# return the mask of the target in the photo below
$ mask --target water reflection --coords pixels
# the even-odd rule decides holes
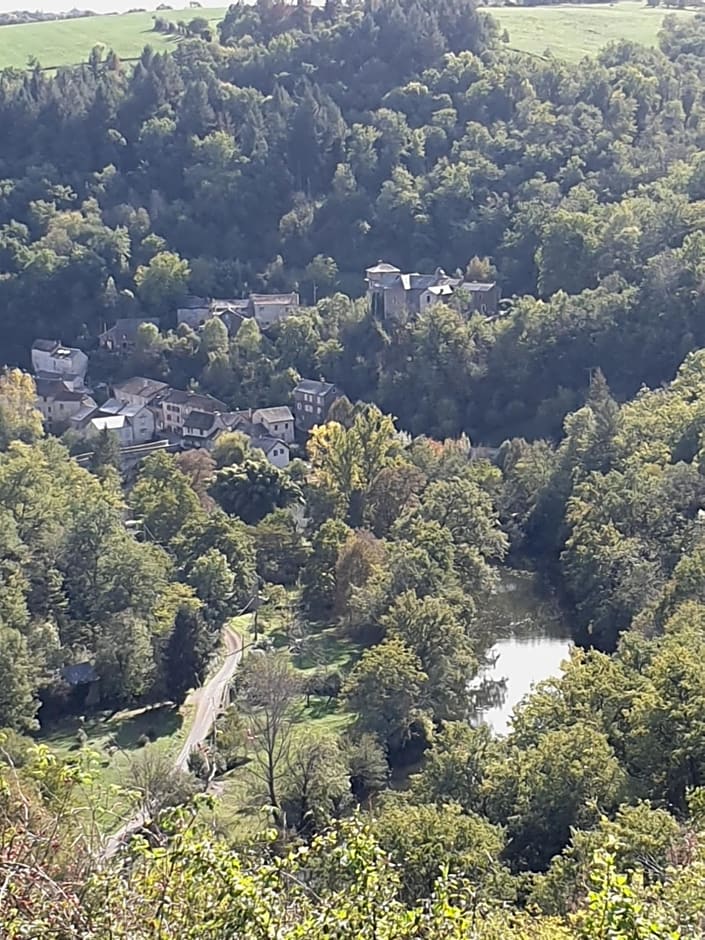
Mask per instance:
[[[531,573],[504,570],[498,591],[478,602],[478,626],[484,635],[494,640],[486,665],[472,687],[476,703],[476,720],[485,722],[498,734],[506,733],[513,708],[530,690],[533,684],[559,672],[561,662],[567,657],[571,645],[570,632],[562,611],[555,598],[546,592]]]

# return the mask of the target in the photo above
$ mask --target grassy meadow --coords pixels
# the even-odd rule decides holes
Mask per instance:
[[[158,50],[173,49],[180,37],[152,32],[154,10],[149,12],[106,15],[78,19],[6,26],[0,26],[0,67],[26,68],[29,58],[36,57],[45,69],[84,62],[95,45],[102,44],[108,49],[113,49],[122,60],[136,59],[147,44]],[[214,27],[223,17],[227,7],[202,9],[177,9],[157,14],[174,22],[183,21],[188,22],[196,16],[205,16]]]
[[[490,12],[509,33],[509,48],[541,57],[548,52],[557,58],[576,62],[586,55],[593,55],[611,41],[630,40],[648,46],[656,46],[658,33],[665,15],[672,11],[661,8],[651,9],[641,0],[621,0],[621,2],[601,5],[558,5],[542,7],[493,7]],[[684,11],[675,15],[690,17],[694,12]]]
[[[608,5],[567,5],[540,7],[493,7],[490,11],[509,32],[511,49],[542,56],[548,51],[557,58],[576,62],[586,54],[593,54],[611,40],[629,39],[649,46],[656,45],[659,28],[666,12],[665,8],[651,9],[641,0],[622,0]],[[0,27],[0,67],[25,68],[32,57],[36,57],[45,69],[84,62],[94,45],[102,44],[125,60],[136,59],[147,44],[158,50],[173,49],[180,40],[177,36],[152,32],[154,11],[140,13],[106,15],[80,19]],[[227,7],[165,11],[162,16],[176,22],[203,15],[215,26],[223,17]],[[684,11],[675,15],[692,16],[692,12]]]

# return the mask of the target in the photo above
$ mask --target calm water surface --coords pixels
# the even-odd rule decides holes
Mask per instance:
[[[477,690],[477,720],[485,722],[498,734],[506,733],[511,715],[515,707],[530,690],[533,684],[560,672],[560,664],[568,655],[572,644],[568,625],[556,600],[545,592],[531,573],[504,570],[498,590],[478,603],[479,620],[483,631],[495,640],[489,655],[490,663],[483,671],[475,686]]]

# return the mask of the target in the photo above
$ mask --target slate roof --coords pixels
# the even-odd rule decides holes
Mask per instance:
[[[216,399],[212,396],[179,389],[170,389],[168,393],[163,400],[166,403],[181,405],[189,404],[195,410],[210,412],[215,412],[226,411],[227,407],[225,403]]]
[[[97,414],[98,410],[95,403],[92,399],[80,408],[71,416],[70,421],[73,424],[82,426],[85,421],[86,423],[90,417]]]
[[[95,681],[98,677],[96,672],[92,664],[88,662],[66,666],[61,671],[61,675],[64,680],[71,685],[77,685],[88,684]]]
[[[184,429],[191,429],[203,431],[209,431],[215,422],[215,414],[196,410],[194,409],[184,423]]]
[[[263,437],[253,438],[249,441],[251,446],[262,450],[267,454],[271,452],[276,446],[280,445],[288,450],[288,445],[283,441],[277,438],[268,437]]]
[[[54,352],[60,345],[59,340],[47,339],[36,339],[32,345],[32,349],[35,350],[50,353]]]
[[[399,268],[393,265],[380,260],[375,266],[367,269],[367,274],[382,274],[401,273]]]
[[[425,290],[432,286],[436,285],[439,277],[435,274],[424,275],[416,273],[402,274],[400,279],[405,290]]]
[[[272,304],[285,304],[298,305],[299,299],[298,295],[294,292],[290,293],[274,294],[251,294],[250,298],[253,304],[261,305]]]
[[[169,386],[163,382],[139,376],[135,376],[113,385],[113,393],[122,392],[123,394],[139,396],[149,400],[153,399],[162,392],[168,390]]]
[[[41,398],[51,399],[57,401],[79,401],[88,396],[85,391],[73,391],[65,382],[52,379],[43,378],[41,379],[35,379],[36,395]]]
[[[136,341],[140,326],[144,324],[151,324],[158,327],[160,323],[159,318],[122,318],[117,320],[115,324],[107,330],[101,334],[101,338],[107,337],[124,342],[132,343]]]
[[[309,394],[324,395],[335,389],[335,385],[324,381],[319,381],[308,379],[301,379],[294,389],[294,392],[301,392]]]
[[[256,409],[256,413],[259,415],[260,419],[271,423],[293,421],[293,415],[288,405],[268,408]]]
[[[109,414],[116,415],[122,413],[124,404],[116,399],[112,398],[103,403],[100,408],[101,413],[108,415]]]
[[[496,286],[496,282],[465,282],[460,285],[460,287],[473,292],[482,293],[492,291]]]

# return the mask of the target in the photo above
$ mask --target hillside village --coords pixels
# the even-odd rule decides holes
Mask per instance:
[[[292,400],[272,407],[229,410],[225,402],[202,392],[171,387],[164,382],[137,375],[109,384],[100,402],[87,381],[89,357],[81,348],[66,346],[58,339],[36,338],[31,350],[32,370],[36,387],[36,403],[48,432],[57,435],[70,431],[86,441],[86,447],[101,431],[114,434],[123,448],[165,440],[171,447],[212,449],[222,433],[239,431],[279,469],[290,463],[292,446],[302,443],[314,425],[324,422],[334,401],[342,394],[333,384],[320,378],[301,377],[292,392]],[[449,277],[441,267],[432,274],[404,273],[396,266],[381,261],[366,270],[365,281],[371,312],[382,321],[400,323],[417,317],[434,304],[459,298],[466,314],[477,312],[490,317],[499,313],[500,291],[496,282],[469,281],[461,276]],[[247,298],[208,298],[190,295],[175,312],[176,328],[200,331],[212,318],[220,320],[231,339],[245,320],[252,319],[261,331],[267,332],[300,310],[299,294],[291,292],[272,294],[251,293]],[[98,350],[121,359],[134,352],[141,329],[149,325],[160,328],[161,320],[151,317],[120,318],[98,335]]]
[[[239,431],[247,436],[252,446],[263,451],[272,464],[280,468],[286,467],[290,461],[291,447],[315,425],[324,421],[339,393],[331,383],[312,379],[302,379],[293,390],[293,408],[287,404],[275,407],[230,411],[225,403],[208,394],[169,387],[166,383],[141,376],[134,376],[111,385],[108,398],[99,405],[92,389],[86,385],[88,356],[78,348],[65,346],[57,340],[38,339],[33,345],[31,353],[36,392],[36,406],[41,413],[47,430],[56,436],[71,430],[86,440],[86,447],[100,432],[109,432],[116,436],[122,448],[160,440],[184,449],[195,448],[211,449],[223,432]]]

